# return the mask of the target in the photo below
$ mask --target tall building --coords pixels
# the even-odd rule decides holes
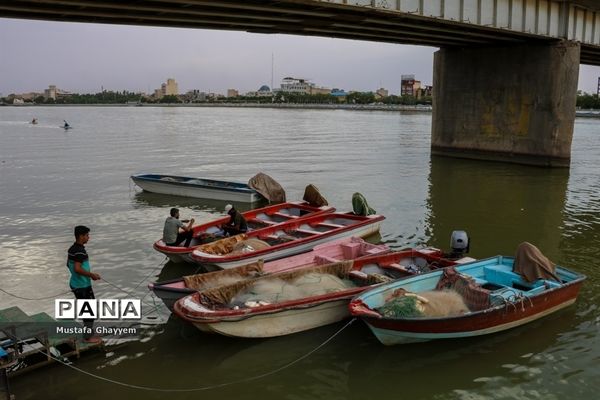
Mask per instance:
[[[233,89],[228,89],[227,92],[227,97],[235,97],[239,96],[239,92],[237,90]]]
[[[416,80],[414,75],[401,75],[401,96],[407,95],[411,96],[418,97],[421,87],[421,82]]]
[[[179,93],[178,92],[178,85],[175,80],[176,79],[169,78],[165,84],[164,82],[161,86],[161,91],[163,96],[171,95],[175,95],[176,97]]]

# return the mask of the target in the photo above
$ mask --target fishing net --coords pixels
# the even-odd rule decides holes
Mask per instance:
[[[383,317],[390,318],[411,318],[424,316],[422,312],[417,306],[417,301],[416,297],[403,296],[394,298],[387,302],[382,306],[376,309]]]
[[[236,244],[247,239],[247,235],[243,234],[239,234],[231,237],[218,240],[211,243],[205,244],[198,247],[197,250],[207,254],[218,255],[222,255],[230,253],[235,245]]]
[[[188,276],[184,276],[185,286],[190,289],[201,290],[207,289],[213,287],[221,286],[235,283],[239,281],[255,278],[259,276],[263,273],[263,261],[259,260],[258,262],[230,269],[217,271],[213,272],[193,275]]]
[[[230,307],[247,305],[251,303],[269,304],[278,303],[327,294],[344,290],[355,286],[351,281],[342,279],[335,275],[312,272],[300,276],[296,279],[287,281],[276,278],[259,280],[245,290],[237,294],[231,301],[229,305]]]
[[[447,289],[453,289],[461,295],[470,310],[482,310],[490,307],[490,291],[476,284],[473,278],[463,275],[458,272],[452,267],[448,267],[443,270],[442,275],[436,286],[436,290]]]
[[[313,273],[322,274],[329,274],[340,279],[344,280],[344,286],[351,283],[345,281],[353,264],[351,260],[315,267],[307,268],[296,271],[285,272],[259,278],[244,281],[233,284],[205,290],[200,292],[200,298],[202,303],[209,307],[218,308],[229,307],[229,305],[235,297],[245,293],[250,294],[266,293],[269,297],[269,293],[276,297],[276,302],[285,296],[298,298],[299,294],[294,290],[299,286],[294,284],[295,279],[302,286],[304,286],[299,278],[305,275]],[[335,290],[336,286],[329,285],[333,279],[318,277],[307,277],[305,283],[318,281],[319,285],[322,281],[324,290]],[[261,283],[257,287],[265,289],[261,292],[253,289],[257,282],[268,282],[267,287],[263,287]],[[304,287],[302,297],[306,297],[308,293],[315,293]],[[282,294],[286,290],[288,294]],[[336,288],[341,288],[340,284]],[[236,300],[239,304],[240,299]]]

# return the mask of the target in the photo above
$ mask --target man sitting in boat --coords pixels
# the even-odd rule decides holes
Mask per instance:
[[[192,228],[194,221],[193,217],[190,219],[188,225],[185,225],[183,221],[179,220],[179,210],[173,207],[170,211],[170,216],[165,221],[163,232],[163,241],[168,246],[179,246],[181,242],[185,240],[184,247],[189,247],[193,237],[193,232]]]
[[[225,205],[225,212],[230,216],[230,220],[226,223],[221,226],[221,228],[225,233],[225,235],[233,236],[238,234],[247,232],[247,222],[241,213],[234,208],[231,204]]]
[[[66,120],[63,120],[64,123],[63,128],[65,129],[69,129],[70,127],[70,126]]]

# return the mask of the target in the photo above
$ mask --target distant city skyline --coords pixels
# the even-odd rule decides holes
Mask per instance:
[[[412,74],[424,84],[432,84],[433,54],[438,48],[302,36],[253,34],[242,32],[154,27],[127,26],[7,19],[0,18],[0,34],[5,40],[0,41],[0,93],[4,96],[14,93],[39,92],[51,85],[71,92],[94,93],[104,90],[151,93],[170,77],[178,81],[180,93],[195,90],[225,94],[228,89],[236,89],[241,93],[258,90],[263,84],[271,87],[271,64],[274,57],[273,86],[278,87],[282,79],[287,76],[309,79],[318,86],[360,91],[375,91],[382,86],[392,94],[399,94],[401,74]],[[579,89],[589,93],[596,93],[600,68],[582,65],[580,69]]]

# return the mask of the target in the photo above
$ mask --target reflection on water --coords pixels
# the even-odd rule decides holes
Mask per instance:
[[[446,247],[452,230],[459,229],[466,230],[471,238],[472,255],[477,258],[493,256],[498,254],[513,255],[519,242],[528,241],[533,243],[552,259],[556,259],[561,237],[561,225],[569,173],[568,169],[549,169],[490,162],[480,162],[436,156],[432,156],[429,180],[430,186],[428,200],[428,228],[431,233],[431,242],[439,246]]]
[[[224,201],[209,199],[204,199],[176,196],[154,193],[143,191],[138,191],[133,197],[134,203],[134,207],[145,207],[149,206],[154,207],[186,207],[194,210],[198,210],[223,214],[226,205],[231,204],[237,209],[243,212],[255,208],[265,207],[269,203],[265,200],[253,203],[241,202]]]
[[[146,283],[195,273],[197,266],[169,263],[151,247],[160,236],[170,207],[180,207],[182,218],[194,217],[198,223],[223,215],[224,202],[152,194],[135,190],[128,176],[141,170],[242,181],[263,170],[284,186],[290,200],[300,199],[307,183],[314,183],[333,206],[344,212],[350,209],[352,193],[363,192],[371,206],[386,217],[379,236],[368,240],[385,242],[395,249],[426,244],[447,249],[452,230],[464,229],[471,235],[471,256],[512,255],[520,241],[532,241],[555,262],[589,275],[576,305],[537,322],[504,333],[478,338],[390,347],[382,347],[362,322],[356,321],[318,351],[272,376],[205,392],[169,393],[143,392],[98,381],[58,365],[15,378],[11,383],[17,399],[117,398],[196,399],[205,394],[222,398],[307,399],[360,399],[396,396],[413,399],[546,398],[595,398],[598,391],[600,267],[600,177],[596,169],[600,153],[598,121],[576,120],[571,170],[536,168],[430,156],[430,114],[301,110],[158,108],[35,107],[35,115],[45,126],[31,126],[30,108],[0,107],[0,252],[3,256],[0,271],[0,287],[38,298],[67,290],[68,273],[65,266],[66,250],[72,242],[72,226],[83,223],[93,228],[88,247],[93,268],[124,291],[101,281],[94,284],[98,297],[138,297],[149,303],[161,302],[148,294]],[[127,383],[164,388],[204,387],[239,380],[278,369],[319,347],[345,324],[341,323],[285,337],[265,340],[244,340],[204,334],[160,308],[158,314],[168,322],[145,329],[141,340],[82,357],[74,363],[84,370]],[[1,307],[17,305],[28,312],[53,312],[53,302],[25,301],[0,293]],[[68,132],[51,126],[67,118],[78,129]]]

